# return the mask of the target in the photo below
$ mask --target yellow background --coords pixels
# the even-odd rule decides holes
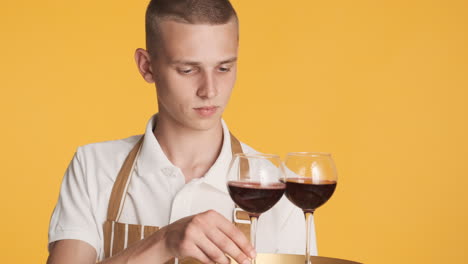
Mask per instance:
[[[468,263],[468,139],[468,2],[464,0],[387,1],[365,0],[294,1],[236,0],[235,4],[241,21],[239,76],[225,119],[238,137],[259,150],[283,155],[288,151],[324,151],[333,153],[339,172],[339,186],[333,198],[315,214],[319,254],[371,263]],[[62,176],[76,148],[87,143],[121,138],[142,133],[147,120],[156,110],[155,89],[139,76],[133,60],[134,49],[144,46],[144,14],[147,1],[92,0],[70,1],[3,1],[0,10],[0,72],[2,133],[0,211],[2,263],[40,263],[46,260],[48,222],[57,198]]]

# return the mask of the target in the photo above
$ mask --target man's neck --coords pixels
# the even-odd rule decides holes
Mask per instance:
[[[185,127],[178,123],[158,115],[156,127],[154,133],[164,153],[173,164],[181,169],[184,174],[186,182],[194,178],[198,178],[203,176],[215,162],[222,148],[223,136],[223,129],[220,119],[219,124],[211,129],[205,130],[197,130]]]

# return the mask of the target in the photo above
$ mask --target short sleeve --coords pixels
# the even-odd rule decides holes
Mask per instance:
[[[50,220],[49,233],[49,244],[58,240],[71,239],[81,240],[89,244],[96,249],[96,253],[99,255],[100,243],[98,226],[94,216],[89,195],[85,172],[80,161],[80,149],[78,149],[68,167],[62,181],[59,198]]]

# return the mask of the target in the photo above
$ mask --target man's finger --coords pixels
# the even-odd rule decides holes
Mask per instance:
[[[219,227],[220,230],[241,249],[243,253],[251,258],[255,258],[256,254],[256,252],[254,248],[250,242],[248,238],[246,238],[244,234],[232,223],[228,221],[226,222],[228,223],[222,223]]]
[[[224,234],[224,233],[217,229],[213,229],[207,233],[207,237],[219,248],[225,253],[226,253],[234,259],[237,263],[244,264],[250,263],[249,257],[239,248],[237,244]]]
[[[211,264],[212,262],[213,264],[216,263],[212,261],[197,245],[196,248],[193,252],[190,257],[194,258],[203,263],[207,263]]]
[[[223,251],[219,248],[209,239],[205,236],[203,236],[197,241],[197,245],[200,250],[212,261],[216,263],[223,264],[228,264],[230,263],[230,259],[224,255]]]

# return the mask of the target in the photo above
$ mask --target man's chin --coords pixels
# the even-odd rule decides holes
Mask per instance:
[[[193,122],[191,122],[191,127],[196,130],[203,131],[211,130],[217,128],[221,123],[221,116],[218,116],[216,117],[205,118],[201,119],[193,120]]]

